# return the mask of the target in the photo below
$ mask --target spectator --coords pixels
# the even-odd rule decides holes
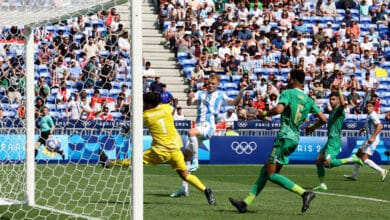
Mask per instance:
[[[161,103],[166,104],[168,104],[172,102],[173,98],[173,97],[171,92],[167,90],[167,86],[166,84],[162,84],[161,87],[162,87],[162,91],[160,93]]]
[[[362,82],[362,89],[363,91],[368,93],[374,90],[374,92],[379,85],[379,84],[376,78],[371,76],[370,72],[366,72],[365,77]]]
[[[257,114],[258,110],[257,107],[254,106],[254,102],[252,98],[249,98],[247,102],[248,103],[244,103],[244,107],[246,111],[247,119],[248,120],[252,120],[257,118]]]
[[[88,43],[83,46],[83,52],[86,53],[87,57],[90,58],[95,57],[93,56],[98,56],[99,52],[99,49],[97,45],[95,44],[94,37],[90,36],[88,38]]]
[[[229,108],[222,116],[221,120],[222,122],[226,122],[226,126],[228,127],[229,126],[233,126],[235,121],[238,121],[238,117],[236,113],[235,113],[233,108]]]
[[[92,56],[89,61],[88,63],[83,70],[81,77],[80,77],[83,83],[86,88],[92,88],[95,86],[96,82],[97,79],[99,78],[98,73],[97,67],[96,58],[95,56]]]
[[[335,3],[331,0],[327,0],[326,2],[322,4],[321,8],[321,12],[322,11],[324,16],[330,16],[334,17],[334,18],[338,16],[337,11],[336,13],[336,8]]]
[[[40,77],[37,84],[35,86],[35,96],[42,98],[45,102],[46,102],[48,95],[49,97],[50,92],[50,88],[47,84],[45,78],[46,77]]]
[[[358,90],[355,88],[351,88],[351,90],[350,94],[346,97],[348,102],[348,104],[352,105],[353,106],[358,106],[360,109],[360,105],[357,104],[359,104],[363,101],[362,97],[356,92]]]
[[[56,104],[63,104],[68,102],[71,95],[71,93],[67,88],[66,83],[64,80],[62,83],[61,81],[60,87],[57,94],[56,99]]]
[[[145,76],[147,78],[154,78],[156,77],[156,73],[155,73],[154,69],[151,68],[151,64],[150,61],[148,61],[145,63],[145,67],[143,71],[143,76]]]
[[[205,76],[204,72],[200,67],[199,63],[197,63],[196,65],[195,63],[195,68],[191,71],[190,86],[192,89],[196,89],[198,83],[202,83],[204,82],[204,78]]]
[[[68,78],[69,74],[69,72],[67,68],[64,64],[64,62],[63,57],[58,57],[58,59],[54,62],[53,63],[51,71],[51,87],[57,88],[59,87],[61,82],[66,80]]]
[[[244,53],[244,60],[240,62],[239,67],[239,72],[242,74],[246,73],[250,75],[252,75],[254,70],[253,63],[251,59],[250,61],[250,57],[248,53]]]
[[[18,106],[17,111],[17,117],[21,119],[25,119],[26,117],[26,101],[24,100],[22,100],[22,103]]]
[[[179,106],[176,108],[176,112],[175,110],[173,115],[174,119],[175,120],[186,120],[186,119],[182,111],[184,111],[181,109],[183,108]]]
[[[155,77],[155,81],[150,84],[149,90],[156,93],[160,93],[162,90],[162,83],[160,82],[160,78],[161,77],[157,76]]]
[[[332,77],[331,79],[328,71],[326,71],[324,72],[324,76],[321,80],[321,84],[324,86],[322,87],[328,91],[330,91],[331,86],[333,79],[332,81]]]
[[[100,73],[98,77],[100,79],[99,84],[100,88],[105,89],[111,90],[112,89],[112,85],[111,83],[114,79],[115,77],[112,65],[110,64],[110,60],[104,57],[101,64],[103,65],[100,70]]]
[[[389,123],[390,121],[390,110],[388,110],[385,114],[385,120],[384,118],[385,122]]]
[[[347,82],[346,88],[347,86],[347,91],[352,91],[353,89],[358,90],[360,90],[361,86],[360,88],[360,84],[359,81],[355,78],[355,74],[352,73],[350,76],[350,78]]]
[[[125,31],[119,36],[118,41],[118,47],[120,51],[129,52],[130,50],[130,45],[128,37],[128,33],[129,32]]]
[[[351,37],[358,38],[359,38],[360,34],[360,26],[354,18],[350,20],[352,21],[351,26],[348,26],[347,29],[347,35]]]
[[[7,92],[8,99],[11,104],[17,102],[15,103],[20,103],[21,101],[22,94],[22,90],[24,90],[25,80],[25,74],[24,70],[18,67],[19,68],[10,68],[10,71],[8,72],[7,81],[8,85]]]
[[[50,61],[53,59],[53,55],[51,51],[48,46],[47,42],[43,41],[41,43],[40,49],[38,53],[37,60],[37,65],[44,64],[48,66],[49,66]]]
[[[112,115],[109,111],[109,107],[107,106],[103,106],[103,107],[102,111],[98,114],[96,118],[99,120],[113,120],[113,116]]]
[[[35,118],[36,118],[40,117],[44,106],[45,106],[44,100],[42,98],[38,97],[37,97],[35,101]]]
[[[378,10],[372,18],[372,23],[380,25],[378,24],[387,24],[386,16],[387,12],[386,13],[387,6],[385,2],[383,2],[380,6]]]
[[[116,17],[117,13],[116,8],[111,8],[110,12],[107,17],[106,20],[106,26],[111,26],[111,23],[116,20]]]
[[[360,64],[360,69],[364,70],[368,72],[369,72],[373,71],[375,66],[374,65],[374,61],[371,55],[370,54],[368,49],[365,49],[364,52],[363,56],[361,57]]]
[[[369,5],[367,4],[367,0],[363,0],[359,5],[359,11],[361,16],[369,16]]]
[[[85,95],[82,95],[82,93],[80,93],[81,100],[80,107],[81,108],[80,115],[80,119],[87,120],[94,120],[95,118],[95,114],[92,109],[90,105],[90,103]]]
[[[238,119],[239,120],[247,120],[246,110],[243,108],[243,105],[238,105],[236,111]]]
[[[127,101],[126,103],[126,98],[125,93],[121,92],[119,92],[117,97],[116,98],[115,102],[114,111],[119,112],[123,112],[126,105],[128,105]]]
[[[121,93],[123,93],[125,95],[124,100],[124,101],[126,104],[130,104],[131,102],[131,92],[126,84],[122,84],[121,87]]]
[[[76,120],[80,119],[82,110],[80,96],[79,97],[79,92],[76,91],[71,98],[67,104],[65,112],[66,119],[69,120],[69,119]]]

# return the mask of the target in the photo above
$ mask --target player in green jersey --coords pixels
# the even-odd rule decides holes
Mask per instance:
[[[341,135],[341,131],[344,120],[346,116],[344,109],[345,105],[345,99],[341,89],[335,88],[337,92],[332,92],[330,95],[329,100],[332,110],[329,115],[328,122],[328,139],[324,147],[321,149],[316,162],[317,169],[317,173],[320,181],[320,185],[313,188],[315,190],[327,190],[327,186],[324,181],[325,177],[325,168],[331,168],[339,166],[347,163],[354,162],[363,165],[362,160],[355,155],[349,158],[337,159],[337,155],[340,153],[340,149],[342,144]],[[312,133],[314,130],[312,126],[308,126],[304,131],[308,134]]]
[[[262,118],[281,114],[281,125],[270,156],[268,160],[261,170],[258,178],[251,188],[248,196],[242,201],[229,198],[230,202],[241,213],[247,212],[247,208],[261,192],[268,180],[285,188],[301,196],[303,200],[303,203],[301,211],[303,213],[307,211],[311,202],[315,196],[314,192],[306,191],[301,187],[286,177],[280,174],[282,167],[288,163],[290,154],[294,152],[299,142],[299,128],[310,112],[314,114],[320,119],[312,126],[312,129],[316,129],[326,123],[327,120],[325,116],[320,110],[312,99],[303,92],[303,88],[305,75],[302,70],[291,70],[289,78],[289,88],[281,93],[277,106],[272,109],[268,112],[265,111],[259,112],[259,116]]]

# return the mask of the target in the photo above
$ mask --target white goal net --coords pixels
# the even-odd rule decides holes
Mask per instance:
[[[131,101],[132,91],[131,45],[129,39],[131,35],[130,20],[130,0],[0,0],[0,135],[0,219],[130,219],[132,214],[132,171],[128,169],[103,169],[99,162],[99,151],[103,149],[110,159],[122,159],[130,156],[132,109]]]

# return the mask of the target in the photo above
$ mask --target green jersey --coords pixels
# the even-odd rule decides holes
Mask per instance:
[[[54,127],[54,122],[51,116],[50,115],[46,115],[42,117],[40,121],[40,130],[43,132],[48,131],[50,130],[53,125]]]
[[[299,137],[299,127],[308,116],[309,113],[318,114],[320,110],[313,100],[313,99],[308,96],[301,90],[297,88],[292,88],[294,89],[289,89],[282,92],[279,98],[278,104],[282,104],[286,107],[281,115],[281,124],[280,135],[286,138],[298,141]]]
[[[328,137],[341,137],[341,130],[343,122],[346,116],[345,113],[344,109],[339,106],[337,106],[337,107],[333,109],[331,113],[329,114],[328,123]]]

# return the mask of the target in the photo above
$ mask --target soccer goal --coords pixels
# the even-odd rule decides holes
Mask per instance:
[[[0,96],[2,116],[0,127],[0,218],[13,219],[143,219],[142,138],[142,122],[133,123],[133,119],[142,117],[142,76],[131,72],[141,72],[142,64],[142,38],[132,33],[141,33],[141,13],[142,1],[113,0],[0,0]],[[104,150],[110,159],[122,159],[133,155],[133,169],[103,169],[99,162],[99,150]],[[118,46],[118,41],[121,37],[130,42],[130,49]],[[125,31],[129,37],[125,37]]]

